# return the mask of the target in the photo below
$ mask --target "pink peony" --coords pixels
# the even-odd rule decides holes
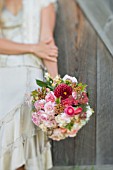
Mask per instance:
[[[75,112],[74,108],[72,106],[68,106],[65,110],[65,113],[70,116],[74,116]]]
[[[50,91],[46,96],[45,98],[46,102],[52,101],[50,102],[55,102],[55,97],[54,93]]]
[[[80,107],[78,108],[74,111],[74,114],[77,115],[81,113],[83,109]]]

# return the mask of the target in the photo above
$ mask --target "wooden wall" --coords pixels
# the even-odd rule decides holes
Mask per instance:
[[[58,5],[57,20],[55,34],[56,43],[59,48],[59,58],[58,62],[59,68],[59,72],[62,76],[67,73],[78,78],[78,80],[88,84],[89,88],[90,98],[90,105],[94,108],[95,112],[90,121],[78,134],[76,138],[71,138],[58,142],[52,142],[52,147],[53,161],[55,166],[83,165],[106,164],[113,164],[113,59],[112,57],[94,30],[90,23],[89,23],[79,7],[74,0],[59,0]]]

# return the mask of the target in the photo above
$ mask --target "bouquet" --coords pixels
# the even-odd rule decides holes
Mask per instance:
[[[88,103],[89,101],[88,95],[86,89],[87,85],[86,84],[78,83],[77,79],[68,75],[65,75],[62,79],[60,76],[56,76],[53,80],[47,72],[45,76],[46,80],[44,83],[44,81],[36,80],[37,85],[41,87],[31,93],[32,99],[32,120],[34,124],[40,128],[43,132],[47,133],[48,137],[54,140],[58,141],[64,139],[68,137],[75,137],[77,133],[89,120],[91,115],[92,115],[93,111]]]

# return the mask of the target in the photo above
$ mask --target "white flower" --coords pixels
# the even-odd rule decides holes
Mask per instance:
[[[74,77],[68,76],[70,75],[66,75],[63,77],[63,81],[70,80],[74,83],[77,83],[78,82],[76,78]]]
[[[55,119],[59,126],[62,127],[66,126],[67,124],[71,122],[71,118],[66,114],[65,113],[61,113],[61,114],[55,117]]]
[[[45,80],[49,80],[50,76],[50,74],[49,73],[45,73],[44,77],[47,79]]]
[[[87,118],[88,118],[92,115],[93,111],[90,107],[91,106],[87,106]]]

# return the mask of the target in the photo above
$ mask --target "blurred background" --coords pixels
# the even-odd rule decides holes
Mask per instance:
[[[94,108],[95,112],[88,124],[79,132],[76,138],[69,139],[58,142],[52,142],[52,150],[54,166],[53,170],[73,170],[78,169],[74,166],[79,166],[80,169],[111,170],[113,170],[113,0],[58,0],[58,7],[56,28],[55,33],[55,37],[56,43],[59,48],[59,73],[63,76],[67,73],[78,78],[78,80],[88,84],[89,93],[90,97],[90,105]]]

